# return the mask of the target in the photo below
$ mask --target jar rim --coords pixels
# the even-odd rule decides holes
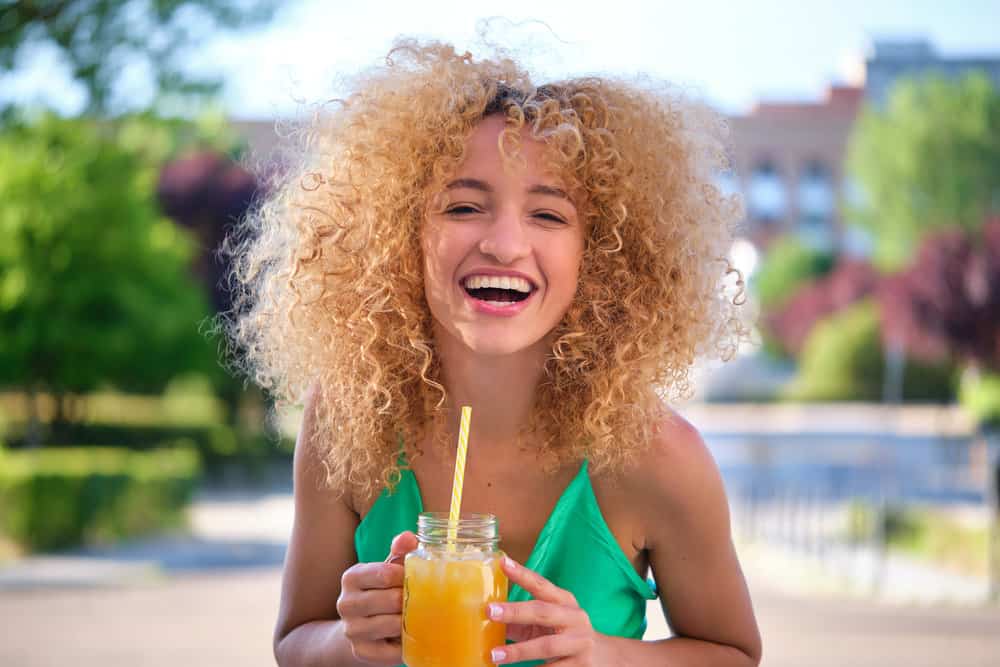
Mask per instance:
[[[417,538],[423,544],[438,546],[451,543],[459,545],[496,545],[499,541],[497,516],[490,514],[465,514],[456,522],[451,522],[449,514],[444,512],[424,512],[419,515],[417,523]]]
[[[462,513],[457,522],[457,528],[484,528],[497,521],[496,515],[485,513]],[[424,523],[430,527],[449,527],[451,524],[449,512],[421,512],[418,517],[418,523]]]

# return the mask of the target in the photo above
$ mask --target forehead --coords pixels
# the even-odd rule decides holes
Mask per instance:
[[[466,156],[459,169],[508,164],[512,166],[519,165],[532,175],[540,178],[547,170],[544,163],[546,147],[545,143],[533,138],[528,128],[522,127],[520,131],[519,143],[513,146],[508,142],[503,145],[505,150],[501,151],[500,144],[506,125],[503,116],[491,115],[480,121],[473,129],[466,141]],[[547,180],[559,180],[558,175],[549,173]]]

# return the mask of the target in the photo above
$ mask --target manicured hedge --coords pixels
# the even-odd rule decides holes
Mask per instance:
[[[134,450],[149,450],[161,447],[166,442],[188,441],[197,451],[207,474],[214,474],[227,465],[234,464],[250,470],[272,460],[291,460],[292,445],[290,441],[275,442],[273,438],[264,435],[239,437],[232,428],[222,424],[206,426],[192,426],[93,424],[82,423],[65,426],[60,432],[51,434],[57,441],[76,448],[75,443],[97,443],[103,446],[123,447]],[[22,424],[20,429],[9,429],[6,440],[11,449],[20,449],[26,446],[26,439]]]
[[[183,524],[185,508],[191,500],[202,469],[198,454],[191,447],[177,447],[141,452],[105,447],[74,447],[70,448],[45,448],[20,451],[0,450],[0,532],[29,551],[41,551],[108,542]]]

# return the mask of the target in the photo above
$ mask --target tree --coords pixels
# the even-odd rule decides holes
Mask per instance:
[[[926,231],[954,224],[971,231],[980,228],[991,214],[1000,210],[1000,94],[985,75],[973,74],[957,81],[934,77],[901,81],[892,92],[885,112],[865,108],[856,126],[849,147],[847,170],[860,185],[866,202],[851,212],[856,221],[869,229],[875,241],[875,262],[883,269],[902,268]]]
[[[952,359],[971,367],[1000,373],[1000,218],[987,224],[975,235],[957,228],[943,230],[929,236],[923,241],[916,259],[909,268],[886,281],[880,294],[885,320],[884,334],[888,343],[902,346],[910,354],[928,361]]]
[[[160,172],[157,188],[157,196],[163,211],[182,227],[191,231],[198,242],[199,250],[194,259],[194,269],[210,295],[215,313],[225,313],[231,308],[231,295],[224,283],[230,267],[227,255],[220,255],[219,251],[227,234],[235,223],[247,212],[258,190],[257,178],[235,161],[215,150],[200,150],[168,162]],[[215,389],[225,405],[229,424],[238,427],[238,415],[245,393],[241,384],[235,377],[224,374],[216,376]]]
[[[222,283],[230,265],[216,254],[234,223],[244,216],[257,192],[258,185],[255,177],[236,162],[214,150],[201,150],[168,162],[161,170],[157,186],[157,197],[164,212],[180,225],[191,230],[199,241],[199,251],[194,263],[196,271],[211,295],[213,308],[220,313],[229,310],[231,304],[230,295]]]
[[[216,90],[219,84],[215,79],[193,77],[184,71],[178,56],[214,30],[242,28],[268,20],[277,5],[276,0],[36,0],[20,1],[0,0],[0,75],[13,71],[41,45],[55,47],[69,65],[73,80],[83,85],[88,97],[85,113],[104,116],[112,111],[117,82],[126,66],[149,72],[160,95],[203,96]]]
[[[109,126],[81,119],[68,120],[49,115],[9,128],[0,139],[0,263],[0,384],[25,389],[33,408],[36,392],[49,391],[57,398],[58,417],[66,417],[67,397],[108,384],[127,391],[160,392],[170,378],[185,372],[218,373],[216,346],[199,333],[199,325],[210,313],[205,294],[188,272],[194,248],[191,238],[158,212],[154,192],[158,167],[139,150],[129,145],[129,133],[151,125],[149,119]]]

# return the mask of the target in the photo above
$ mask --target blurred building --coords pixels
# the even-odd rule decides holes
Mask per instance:
[[[991,78],[995,85],[1000,87],[1000,54],[959,57],[943,57],[938,55],[931,44],[925,40],[899,41],[875,40],[865,58],[864,69],[865,100],[880,108],[885,105],[889,92],[894,83],[903,77],[936,74],[951,78],[958,78],[972,71],[982,72]]]
[[[846,189],[842,167],[848,139],[864,93],[861,87],[838,85],[829,87],[823,100],[816,102],[772,102],[756,104],[747,115],[730,117],[733,172],[721,183],[724,190],[743,193],[748,218],[744,232],[758,247],[766,246],[773,238],[788,233],[798,234],[810,246],[826,249],[840,248],[843,229],[839,202]]]
[[[748,114],[730,117],[733,173],[726,175],[720,185],[728,192],[741,192],[746,203],[747,217],[743,233],[759,247],[764,247],[775,237],[788,233],[795,234],[806,244],[816,248],[838,252],[863,247],[864,241],[845,228],[842,216],[843,202],[855,201],[860,195],[856,185],[844,177],[843,164],[853,123],[863,104],[868,103],[878,108],[883,106],[893,85],[901,78],[933,74],[956,78],[972,71],[985,72],[1000,88],[1000,55],[953,58],[939,56],[927,40],[874,40],[866,54],[854,62],[851,85],[830,85],[821,101],[762,102],[755,105]]]

